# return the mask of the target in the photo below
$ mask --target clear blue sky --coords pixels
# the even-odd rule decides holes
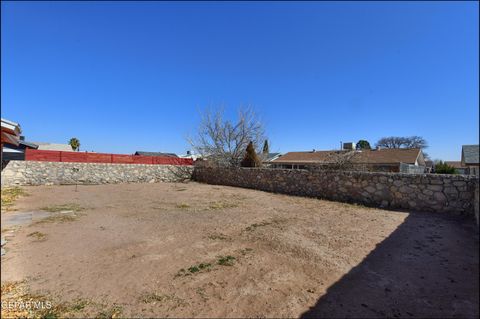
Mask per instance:
[[[427,151],[433,158],[460,160],[461,144],[478,144],[479,126],[479,4],[475,2],[302,2],[204,2],[60,2],[8,2],[2,1],[2,74],[2,117],[19,122],[28,140],[64,143],[74,136],[81,140],[82,150],[119,153],[130,153],[139,150],[183,153],[189,148],[184,136],[194,133],[199,120],[198,110],[208,105],[226,104],[230,115],[240,104],[253,104],[264,119],[273,150],[283,152],[301,150],[338,148],[340,141],[368,140],[373,144],[382,136],[422,135],[431,144]]]

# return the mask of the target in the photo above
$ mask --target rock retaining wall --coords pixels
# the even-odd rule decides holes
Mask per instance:
[[[251,188],[266,191],[286,194],[321,198],[338,201],[356,203],[367,205],[387,208],[459,214],[474,215],[474,207],[478,202],[474,203],[475,188],[478,192],[478,179],[469,176],[459,175],[382,173],[374,172],[353,172],[293,170],[246,168],[219,168],[195,167],[193,178],[198,181],[206,183]]]
[[[190,179],[194,166],[155,165],[145,164],[119,164],[85,163],[51,162],[37,161],[10,161],[1,174],[1,186],[44,185],[75,184],[100,184],[119,183],[152,182],[170,182]]]

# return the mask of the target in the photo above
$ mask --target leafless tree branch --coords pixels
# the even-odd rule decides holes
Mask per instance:
[[[265,139],[265,133],[263,125],[251,106],[242,107],[238,110],[236,122],[224,118],[224,112],[222,107],[215,110],[209,108],[202,112],[200,124],[197,133],[195,137],[187,139],[193,149],[203,157],[220,165],[225,166],[239,166],[249,142],[252,141],[258,151]]]

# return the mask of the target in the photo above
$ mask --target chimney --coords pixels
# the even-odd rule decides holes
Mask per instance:
[[[187,155],[191,155],[191,151],[187,151]]]

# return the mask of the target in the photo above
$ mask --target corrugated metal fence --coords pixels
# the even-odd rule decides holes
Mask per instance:
[[[400,173],[417,174],[421,174],[425,173],[425,166],[418,166],[410,164],[402,163],[400,163]]]
[[[171,165],[193,165],[193,160],[191,159],[170,157],[152,156],[128,155],[118,154],[98,153],[76,152],[53,151],[41,150],[26,149],[25,156],[25,161],[37,161],[60,162],[72,162],[95,163],[105,163],[128,164],[148,164]]]

